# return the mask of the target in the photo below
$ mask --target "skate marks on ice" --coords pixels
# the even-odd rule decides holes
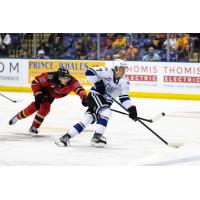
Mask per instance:
[[[10,131],[11,132],[7,132],[7,134],[0,134],[0,142],[15,142],[19,141],[17,142],[24,141],[36,141],[40,140],[40,141],[52,139],[52,136],[48,135],[40,135],[32,136],[28,134],[28,131],[27,133]]]
[[[200,162],[200,155],[196,155],[198,156],[193,156],[181,158],[172,160],[161,161],[149,164],[144,164],[140,166],[164,166],[177,165],[181,165],[185,164],[185,165],[190,163],[194,164],[194,162]]]
[[[200,119],[200,112],[198,111],[179,111],[181,112],[166,113],[166,117],[170,117],[181,118],[195,118],[193,119],[197,118],[195,119]]]
[[[65,133],[70,130],[69,129],[69,128],[55,127],[51,127],[47,126],[49,127],[41,127],[40,130],[42,132],[48,133],[52,133],[59,132],[64,134]]]
[[[161,150],[156,153],[157,152],[152,153],[148,156],[144,156],[143,158],[137,160],[134,164],[138,166],[188,166],[192,165],[199,166],[200,164],[200,155],[199,144],[193,142],[184,146],[183,148],[177,149],[172,149],[166,148]]]
[[[41,141],[49,141],[53,142],[61,136],[69,131],[69,128],[53,127],[47,126],[45,127],[41,127],[38,135],[30,135],[28,131],[21,130],[13,131],[8,131],[5,133],[1,133],[0,136],[0,142],[5,142],[14,141],[12,142],[21,141]],[[88,129],[84,132],[92,133],[95,131],[92,129]],[[75,146],[78,147],[78,146],[79,145]],[[80,148],[82,147],[80,146],[79,146]],[[86,146],[87,147],[90,145]],[[52,145],[54,145],[53,143]]]
[[[6,142],[13,141],[11,142],[22,141],[54,141],[56,137],[60,137],[59,136],[62,132],[63,134],[70,129],[66,128],[50,127],[41,127],[40,129],[40,133],[37,135],[30,135],[28,129],[27,131],[23,130],[12,131],[8,131],[5,133],[1,133],[0,136],[0,142]]]

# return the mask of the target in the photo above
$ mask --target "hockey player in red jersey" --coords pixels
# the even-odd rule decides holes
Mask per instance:
[[[37,111],[36,115],[30,128],[29,131],[30,134],[38,134],[38,129],[47,115],[50,111],[51,105],[56,98],[62,98],[69,94],[70,92],[74,92],[78,95],[79,95],[82,101],[83,106],[87,106],[87,101],[86,99],[87,95],[84,89],[80,84],[77,79],[72,76],[67,69],[63,68],[61,68],[57,70],[59,71],[53,72],[43,73],[40,75],[35,77],[31,85],[34,94],[35,100],[35,101],[31,103],[28,107],[21,111],[10,120],[9,123],[11,125],[15,124],[17,121],[25,118],[28,117]]]

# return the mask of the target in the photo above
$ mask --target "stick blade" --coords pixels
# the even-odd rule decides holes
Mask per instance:
[[[184,145],[184,144],[180,142],[175,142],[177,143],[168,143],[168,146],[175,148],[178,148]]]
[[[21,102],[25,101],[22,99],[17,99],[19,100],[14,100],[15,103]]]
[[[153,118],[152,117],[152,122],[154,122],[160,119],[165,116],[165,113],[159,113],[158,115]]]

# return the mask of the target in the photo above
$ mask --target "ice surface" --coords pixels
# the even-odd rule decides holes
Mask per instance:
[[[146,166],[157,165],[161,166],[170,165],[200,165],[200,118],[187,118],[165,117],[149,125],[160,135],[169,142],[183,142],[185,145],[178,149],[170,148],[164,144],[145,128],[141,124],[133,122],[126,116],[115,113],[114,112],[105,134],[109,143],[106,148],[95,148],[90,146],[90,141],[95,129],[95,125],[92,125],[83,133],[74,138],[71,142],[71,147],[64,148],[58,147],[54,144],[55,140],[67,131],[75,123],[79,121],[86,109],[82,107],[79,97],[74,95],[70,95],[63,99],[55,100],[52,106],[52,110],[45,120],[41,128],[39,136],[35,137],[31,137],[26,135],[31,124],[34,116],[28,118],[17,122],[15,126],[9,126],[8,121],[19,111],[33,101],[33,97],[31,93],[2,93],[14,99],[22,99],[23,101],[16,103],[10,102],[2,97],[0,97],[0,165],[98,165],[139,165]],[[142,117],[150,118],[161,112],[172,113],[187,112],[191,114],[194,113],[200,117],[200,101],[182,101],[170,100],[148,99],[141,99],[137,98],[131,100],[137,107],[139,115]],[[118,105],[114,105],[113,108],[121,110]]]

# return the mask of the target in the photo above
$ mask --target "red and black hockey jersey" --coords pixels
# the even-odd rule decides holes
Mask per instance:
[[[35,77],[33,81],[32,82],[31,86],[34,93],[35,94],[40,91],[44,91],[48,93],[52,98],[60,98],[64,97],[70,93],[70,92],[74,92],[78,95],[79,95],[81,99],[84,99],[86,96],[87,95],[84,89],[80,84],[79,82],[75,77],[71,76],[71,79],[67,85],[62,85],[59,80],[56,72],[50,72],[46,73],[42,73],[41,75]]]

